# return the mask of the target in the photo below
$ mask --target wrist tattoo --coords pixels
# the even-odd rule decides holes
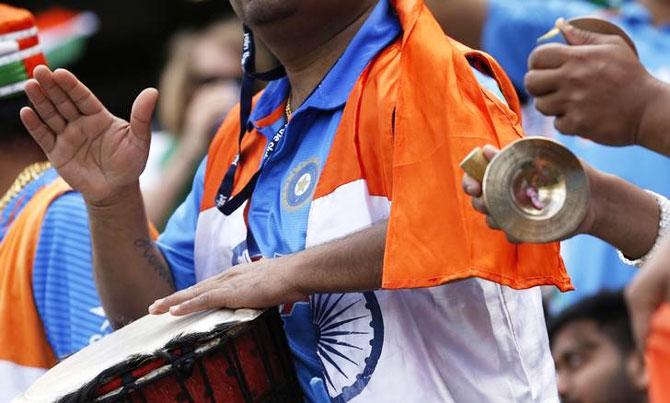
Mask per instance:
[[[163,262],[159,253],[154,246],[153,242],[151,240],[143,239],[136,239],[134,242],[134,246],[138,249],[149,264],[159,276],[162,279],[172,287],[174,288],[174,282],[170,270]]]

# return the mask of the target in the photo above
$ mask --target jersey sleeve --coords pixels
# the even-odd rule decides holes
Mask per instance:
[[[87,213],[83,199],[79,193],[69,192],[59,197],[49,206],[42,225],[35,256],[33,272],[33,294],[37,308],[44,325],[48,340],[56,355],[60,359],[77,351],[111,331],[109,324],[106,320],[96,289],[93,275],[90,236]]]
[[[558,18],[568,18],[593,14],[599,7],[583,1],[563,0],[489,0],[489,11],[482,32],[482,49],[493,56],[505,70],[517,90],[525,97],[526,93],[523,84],[524,77],[527,71],[527,61],[530,54],[538,44],[537,39],[551,29]]]
[[[204,191],[204,181],[207,159],[205,158],[197,170],[191,191],[186,199],[170,218],[164,232],[159,237],[157,244],[169,264],[177,290],[183,289],[195,284],[195,270],[194,253],[197,222]]]

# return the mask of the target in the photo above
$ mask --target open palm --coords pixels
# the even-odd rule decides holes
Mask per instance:
[[[156,89],[145,89],[137,98],[132,109],[130,123],[112,115],[86,86],[67,70],[59,69],[52,73],[46,66],[38,66],[33,73],[35,78],[26,83],[26,93],[34,107],[21,109],[21,118],[28,131],[45,152],[62,177],[90,203],[105,203],[115,197],[122,189],[136,184],[145,166],[148,155],[151,135],[150,121],[158,96]]]

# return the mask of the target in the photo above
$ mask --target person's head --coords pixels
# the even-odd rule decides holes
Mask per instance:
[[[622,292],[607,291],[583,300],[567,308],[549,321],[549,334],[552,354],[556,364],[559,395],[564,402],[595,403],[634,403],[647,401],[647,381],[643,358],[637,351],[631,330],[628,313]]]
[[[27,10],[13,7],[0,3],[0,58],[5,60],[0,71],[0,146],[18,142],[33,142],[25,130],[19,118],[19,109],[29,104],[23,90],[25,83],[32,75],[32,70],[39,64],[47,64],[40,47],[33,15]]]

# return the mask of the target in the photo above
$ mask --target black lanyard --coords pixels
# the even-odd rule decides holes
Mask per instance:
[[[251,113],[254,84],[255,80],[270,81],[278,79],[286,75],[284,68],[280,66],[267,72],[255,73],[255,47],[253,34],[249,28],[244,25],[244,39],[241,62],[243,73],[240,102],[240,132],[238,142],[238,152],[220,184],[215,201],[218,210],[225,215],[230,215],[235,211],[247,200],[251,197],[262,169],[270,156],[276,150],[284,135],[288,122],[284,123],[274,136],[270,140],[267,145],[261,166],[244,188],[236,195],[231,198],[235,175],[238,167],[242,162],[241,145],[245,134],[253,128],[249,125],[249,118]]]

